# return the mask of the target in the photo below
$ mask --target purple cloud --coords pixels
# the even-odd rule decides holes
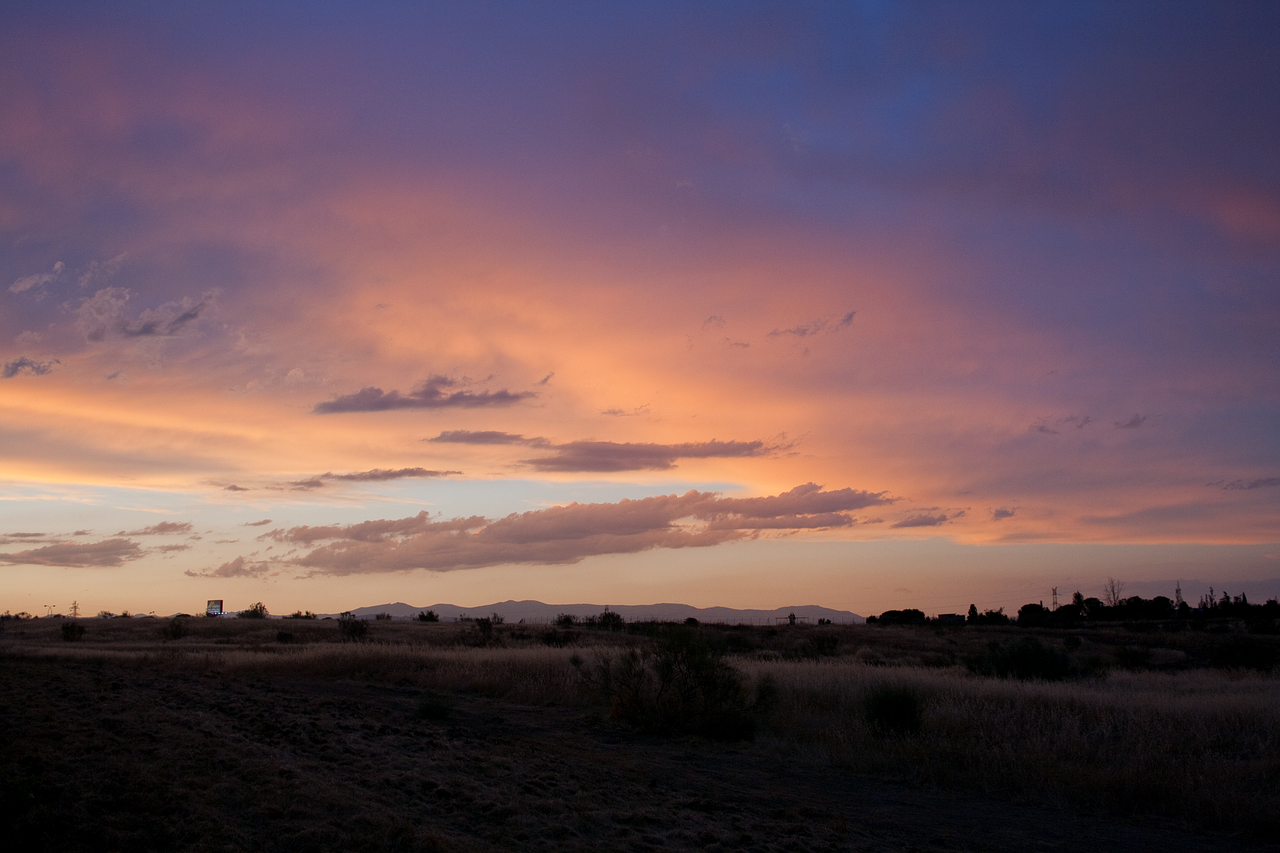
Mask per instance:
[[[51,372],[54,365],[62,363],[57,358],[42,362],[34,360],[24,355],[5,363],[0,371],[0,378],[9,379],[21,374],[36,375],[45,375]]]
[[[387,411],[405,409],[468,408],[507,406],[538,395],[532,392],[484,391],[479,393],[462,390],[447,393],[443,390],[460,386],[460,381],[440,375],[432,375],[414,390],[403,395],[397,390],[385,392],[379,387],[367,386],[359,391],[316,404],[312,411],[317,414]]]
[[[421,569],[443,571],[507,564],[560,564],[577,562],[589,556],[638,552],[655,548],[703,547],[753,537],[766,530],[794,530],[848,526],[854,523],[849,511],[893,502],[882,494],[850,489],[826,491],[811,482],[776,496],[753,498],[726,498],[698,491],[612,503],[572,504],[506,516],[495,520],[479,517],[433,520],[425,511],[408,518],[319,527],[305,526],[275,530],[261,537],[301,545],[324,543],[303,556],[282,562],[320,574],[341,575]]]
[[[111,567],[120,566],[126,561],[139,559],[146,553],[138,544],[128,539],[116,538],[94,543],[83,544],[72,542],[59,543],[40,548],[14,553],[0,553],[0,562],[10,564],[39,565],[73,567]]]

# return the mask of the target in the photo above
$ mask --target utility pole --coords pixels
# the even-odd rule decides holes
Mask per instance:
[[[1052,610],[1057,610],[1059,606],[1058,597],[1058,588],[1054,587],[1052,590]]]
[[[1183,603],[1183,598],[1180,583],[1178,579],[1175,591],[1175,607],[1180,608]]]
[[[71,606],[71,616],[73,619],[78,618],[78,602],[74,600]]]
[[[47,611],[46,616],[52,616],[53,610],[57,605],[50,605],[46,604],[45,606]]]

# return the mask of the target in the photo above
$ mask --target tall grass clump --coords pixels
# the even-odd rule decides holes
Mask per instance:
[[[588,691],[609,701],[612,717],[646,731],[658,733],[692,733],[719,740],[740,740],[754,738],[757,722],[770,696],[767,690],[758,691],[754,701],[749,701],[742,675],[724,659],[723,649],[710,638],[685,627],[670,628],[653,644],[611,653],[598,653],[593,664],[587,665],[579,655],[571,659]]]

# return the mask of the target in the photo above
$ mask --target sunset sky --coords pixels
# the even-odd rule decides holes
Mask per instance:
[[[0,20],[0,610],[199,612],[206,599],[328,612],[391,601],[480,605],[501,599],[767,608],[813,603],[867,614],[910,605],[932,613],[1024,604],[1122,579],[1136,595],[1247,592],[1252,600],[1280,596],[1280,11],[1278,3],[188,3],[4,3]]]

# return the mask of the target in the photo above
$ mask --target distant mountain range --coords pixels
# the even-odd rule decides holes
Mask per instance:
[[[549,623],[562,614],[570,614],[578,618],[597,615],[607,609],[620,615],[627,621],[682,621],[691,617],[707,623],[748,624],[776,624],[794,613],[799,621],[815,623],[821,618],[844,624],[865,622],[864,617],[852,612],[811,605],[784,607],[768,610],[737,609],[724,607],[701,608],[675,603],[663,603],[644,605],[550,604],[530,600],[518,601],[509,600],[488,605],[466,608],[448,604],[413,606],[400,602],[356,608],[351,611],[356,617],[373,619],[378,614],[388,614],[394,619],[411,619],[428,610],[433,611],[444,621],[500,615],[506,623]]]

